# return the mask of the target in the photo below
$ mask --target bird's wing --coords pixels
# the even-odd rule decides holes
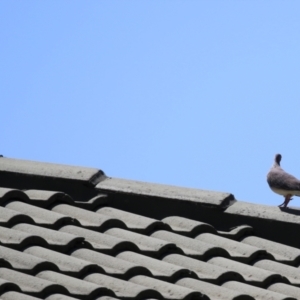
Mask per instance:
[[[273,168],[268,174],[267,178],[268,184],[269,182],[270,187],[283,190],[292,191],[300,191],[300,182],[297,178],[281,169],[282,168]]]

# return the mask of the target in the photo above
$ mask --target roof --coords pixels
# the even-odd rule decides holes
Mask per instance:
[[[300,240],[298,236],[300,221],[299,210],[291,208],[282,209],[238,201],[232,194],[162,185],[107,177],[103,171],[97,169],[50,164],[0,157],[0,299],[29,300],[38,299],[57,300],[86,299],[111,300],[116,299],[133,300],[152,299],[189,300],[200,299],[204,300],[271,299],[277,300],[300,299]]]

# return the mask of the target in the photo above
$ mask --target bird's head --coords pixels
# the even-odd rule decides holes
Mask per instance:
[[[276,154],[275,157],[275,161],[280,167],[280,162],[282,158],[281,154]]]

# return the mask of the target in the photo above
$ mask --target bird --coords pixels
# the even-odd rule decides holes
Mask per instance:
[[[280,153],[275,155],[274,163],[267,175],[267,181],[272,191],[280,195],[284,196],[284,202],[278,207],[286,207],[292,199],[292,196],[300,196],[300,182],[297,178],[290,174],[286,172],[281,168],[280,164],[282,157]]]

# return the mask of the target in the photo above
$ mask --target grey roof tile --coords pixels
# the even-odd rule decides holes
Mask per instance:
[[[103,231],[109,228],[114,227],[126,228],[126,225],[121,221],[115,218],[110,217],[105,215],[99,214],[80,208],[65,204],[58,204],[52,208],[52,211],[69,216],[78,220],[83,227],[90,229],[99,230]]]
[[[37,245],[46,246],[47,244],[45,240],[41,237],[39,235],[23,232],[16,229],[12,229],[3,227],[1,227],[0,234],[0,245],[19,250],[20,248],[21,250],[31,245]]]
[[[177,216],[171,216],[163,219],[162,221],[170,226],[172,231],[175,231],[173,232],[193,237],[194,237],[199,234],[205,232],[216,233],[216,231],[214,227],[206,223],[201,222]]]
[[[103,296],[101,297],[100,297],[94,300],[115,300],[119,298],[116,298],[107,296]]]
[[[292,286],[287,284],[281,283],[277,283],[270,285],[268,288],[268,290],[285,295],[292,297],[296,298],[294,299],[299,299],[300,297],[300,288]]]
[[[65,165],[46,163],[24,160],[15,159],[7,158],[1,158],[0,173],[4,173],[24,174],[34,176],[34,175],[39,176],[56,178],[65,179],[71,179],[79,181],[94,182],[96,177],[98,178],[104,174],[97,169],[93,168],[81,167]]]
[[[212,256],[218,255],[222,256],[229,257],[229,255],[227,251],[220,247],[217,247],[211,244],[183,236],[175,233],[164,231],[157,231],[150,235],[152,237],[175,244],[188,256],[204,260]]]
[[[0,299],[7,300],[38,300],[41,299],[36,297],[30,296],[29,296],[25,294],[18,292],[13,291],[9,291],[1,295]]]
[[[66,233],[45,228],[28,224],[23,223],[14,226],[13,229],[28,235],[34,235],[42,237],[48,244],[51,249],[56,250],[62,252],[67,252],[77,244],[81,244],[84,240],[84,238],[72,235],[73,234]],[[41,245],[44,246],[46,245]]]
[[[241,240],[241,242],[250,245],[264,249],[270,253],[272,254],[276,261],[287,263],[295,265],[299,263],[300,261],[300,249],[299,249],[278,243],[268,240],[254,236],[248,236]]]
[[[137,181],[127,180],[115,178],[107,178],[99,182],[96,186],[96,188],[104,192],[118,193],[123,194],[144,196],[151,197],[161,197],[180,201],[191,202],[195,202],[201,205],[204,205],[212,207],[227,207],[234,198],[232,194],[226,193],[202,190],[165,185],[149,183]]]
[[[269,260],[260,260],[255,263],[252,265],[258,268],[270,271],[276,273],[281,274],[281,275],[286,277],[292,284],[297,286],[300,287],[300,269],[295,267],[286,265],[284,264]]]
[[[0,187],[0,203],[1,205],[5,204],[8,200],[13,199],[18,199],[27,202],[28,200],[28,196],[23,192],[19,190],[8,188],[6,188]]]
[[[23,252],[17,251],[6,247],[0,246],[0,257],[8,263],[8,267],[22,272],[34,275],[36,273],[41,271],[42,270],[58,270],[57,266],[55,264],[51,263],[44,259],[38,257],[34,255],[27,254]]]
[[[24,222],[33,224],[34,222],[34,220],[30,217],[19,212],[0,206],[0,226],[11,227],[16,224],[21,223],[19,222]]]
[[[107,195],[101,194],[103,195],[98,195],[86,201],[74,201],[74,205],[81,208],[90,210],[94,211],[101,206],[107,205],[108,203],[108,199]]]
[[[22,202],[18,201],[12,201],[5,205],[5,207],[11,210],[22,214],[31,218],[37,226],[38,225],[55,229],[60,228],[61,226],[69,224],[80,224],[77,220],[67,216],[54,212]],[[22,220],[18,220],[18,223],[22,223]],[[29,222],[23,221],[25,223],[33,223]]]
[[[205,243],[208,243],[213,245],[217,247],[221,247],[225,249],[230,255],[233,259],[239,261],[248,263],[249,262],[255,259],[260,256],[264,256],[267,257],[267,253],[265,250],[252,246],[248,245],[232,240],[222,237],[208,233],[204,233],[199,235],[195,238],[195,239]]]
[[[219,284],[229,280],[243,281],[243,278],[238,272],[230,271],[222,267],[211,264],[179,254],[170,254],[166,256],[161,260],[172,264],[183,267],[196,273],[199,279],[207,281],[212,283]]]
[[[85,281],[94,283],[101,286],[106,286],[114,292],[117,297],[124,299],[137,299],[137,300],[141,299],[154,298],[159,299],[163,297],[160,294],[156,289],[146,288],[145,286],[133,283],[132,282],[114,278],[106,275],[100,274],[90,274],[84,278]]]
[[[97,296],[115,296],[113,292],[105,286],[101,286],[97,284],[72,277],[55,272],[51,271],[44,271],[37,274],[36,277],[50,282],[54,282],[59,284],[65,287],[74,298],[94,299]]]
[[[209,263],[237,272],[242,275],[246,282],[256,286],[265,287],[274,282],[288,282],[286,278],[282,277],[280,274],[255,267],[251,266],[222,257],[215,257],[208,260],[208,264]]]
[[[5,268],[0,268],[0,278],[14,283],[18,285],[22,292],[33,296],[40,297],[45,297],[50,294],[57,293],[68,294],[67,290],[60,284],[56,284],[50,281],[42,279],[36,277],[12,270]],[[46,271],[49,272],[51,271]]]
[[[260,205],[251,203],[237,201],[232,205],[227,208],[224,213],[227,214],[234,215],[247,216],[247,217],[263,219],[273,221],[278,221],[292,223],[296,224],[300,224],[300,216],[298,215],[283,211],[279,207],[275,206]]]
[[[126,230],[117,228],[113,228],[106,231],[105,234],[120,238],[126,240],[130,241],[138,246],[141,252],[147,255],[152,256],[158,257],[168,252],[177,251],[177,249],[174,243],[161,239],[151,236],[153,237],[146,236]]]
[[[225,282],[222,286],[233,290],[248,294],[258,300],[264,300],[268,299],[273,300],[297,300],[296,298],[287,296],[287,295],[282,294],[264,289],[252,286],[244,283],[234,281]]]
[[[60,294],[55,294],[51,295],[44,299],[47,300],[77,300],[77,298],[72,297]]]
[[[132,278],[128,281],[154,289],[161,293],[165,299],[178,299],[191,300],[195,299],[208,300],[210,299],[204,294],[198,291],[193,290],[188,288],[156,279],[140,275]]]
[[[176,284],[193,290],[200,291],[200,292],[205,294],[212,300],[214,299],[219,300],[253,300],[256,299],[250,296],[245,293],[238,292],[227,288],[214,285],[210,283],[204,282],[200,280],[197,280],[189,278],[183,278],[176,282]]]
[[[108,216],[112,218],[118,219],[122,221],[126,224],[127,228],[133,231],[142,233],[146,234],[159,229],[170,229],[170,226],[167,225],[155,219],[150,218],[120,210],[110,207],[102,207],[96,211],[97,213]]]
[[[36,246],[28,247],[24,252],[33,256],[41,258],[54,264],[58,268],[61,273],[71,276],[77,277],[81,277],[85,275],[90,272],[101,272],[102,269],[96,264],[64,254],[54,251],[42,247]]]
[[[9,291],[15,291],[20,292],[21,290],[19,286],[15,283],[8,280],[2,279],[0,275],[0,295],[1,295],[6,292]],[[1,271],[1,267],[0,269]]]
[[[128,262],[134,263],[143,266],[151,272],[155,278],[167,281],[173,282],[183,277],[196,277],[195,273],[185,268],[177,266],[173,264],[163,261],[145,256],[145,255],[138,254],[134,252],[126,251],[117,255],[117,257]],[[138,273],[134,275],[139,275]]]
[[[253,227],[252,227],[248,225],[241,225],[233,228],[229,231],[228,232],[224,231],[217,231],[217,233],[223,237],[235,240],[239,240],[243,237],[253,233],[254,232]]]
[[[67,225],[58,230],[59,232],[63,232],[78,236],[83,238],[89,243],[90,243],[95,250],[100,251],[104,253],[113,254],[126,250],[139,251],[139,248],[133,243],[120,238],[116,237],[106,234],[90,230],[71,225]]]
[[[131,262],[111,256],[87,249],[78,249],[71,253],[71,256],[74,257],[97,264],[104,270],[99,273],[105,273],[108,275],[116,277],[125,280],[137,275],[145,275],[152,276],[151,272],[146,268],[133,262]]]
[[[68,195],[62,192],[51,191],[39,190],[26,190],[25,193],[28,197],[30,199],[26,202],[36,206],[46,208],[50,206],[55,203],[67,203],[72,204],[73,202],[72,198]]]

